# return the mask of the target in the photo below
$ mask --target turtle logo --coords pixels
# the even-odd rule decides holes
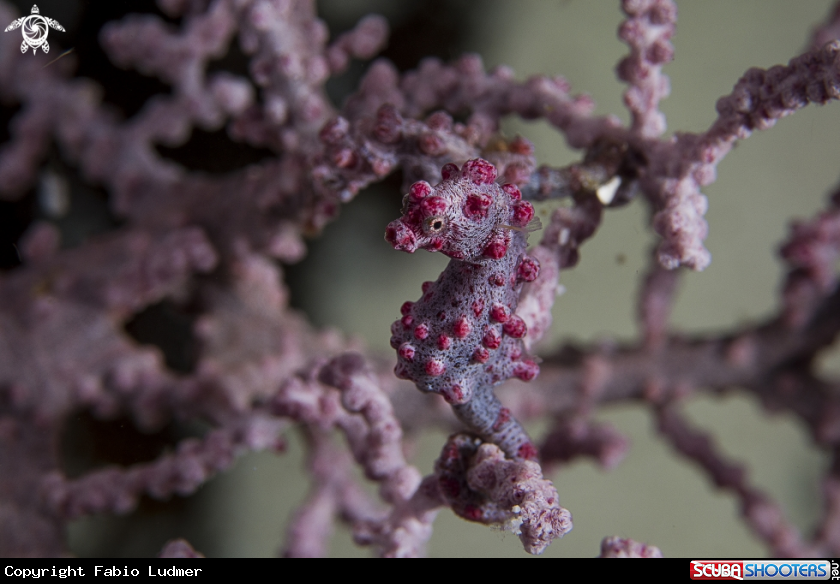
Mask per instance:
[[[64,32],[66,31],[57,21],[40,15],[37,5],[33,5],[29,16],[19,18],[11,23],[4,31],[7,32],[14,30],[22,26],[23,41],[21,45],[21,52],[25,54],[29,47],[32,47],[34,55],[38,48],[41,47],[44,53],[49,53],[49,44],[47,43],[48,27]]]

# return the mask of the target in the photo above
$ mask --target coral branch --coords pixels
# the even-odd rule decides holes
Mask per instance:
[[[604,558],[661,558],[662,554],[659,548],[628,539],[613,536],[604,538],[601,544],[601,552],[599,557]]]
[[[435,466],[440,493],[457,514],[469,520],[491,525],[498,525],[517,534],[529,554],[541,554],[553,539],[562,537],[572,529],[571,513],[559,505],[557,492],[552,483],[544,479],[538,463],[525,459],[509,460],[500,448],[465,434],[451,436]]]
[[[654,252],[653,260],[650,264],[643,280],[638,301],[638,320],[640,324],[645,345],[653,350],[662,345],[665,340],[668,329],[668,323],[679,280],[680,272],[676,270],[668,270],[662,267],[656,259]]]
[[[701,135],[689,134],[678,135],[672,141],[659,144],[646,152],[651,166],[642,178],[641,186],[652,200],[657,211],[653,220],[653,227],[664,239],[659,249],[659,263],[670,270],[682,264],[700,271],[710,263],[710,254],[701,246],[709,228],[703,219],[708,203],[699,188],[716,180],[715,167],[731,149],[736,140],[746,138],[755,130],[769,129],[778,120],[811,103],[823,104],[840,96],[840,41],[834,41],[791,60],[787,66],[779,65],[768,70],[752,68],[739,80],[731,94],[718,100],[717,107],[719,117],[707,131]]]
[[[617,466],[625,457],[629,449],[628,440],[609,425],[593,423],[575,419],[559,421],[546,438],[540,449],[543,465],[549,465],[555,463],[565,463],[579,456],[589,456],[596,459],[605,469],[609,470]]]
[[[324,557],[328,555],[328,544],[337,515],[341,515],[351,524],[376,518],[381,521],[385,514],[383,510],[377,509],[352,476],[352,457],[345,451],[334,446],[329,438],[325,435],[312,431],[308,437],[310,469],[313,480],[312,490],[304,504],[298,509],[287,530],[287,542],[283,555],[287,557]]]
[[[618,78],[629,83],[631,87],[624,93],[624,101],[632,115],[631,131],[637,136],[646,139],[657,138],[666,130],[664,115],[658,110],[658,102],[670,93],[669,79],[661,73],[662,66],[672,60],[674,49],[669,41],[675,30],[677,11],[676,5],[669,0],[642,1],[638,0],[623,0],[622,8],[629,18],[619,27],[619,37],[631,47],[631,54],[617,65]]]
[[[174,494],[184,496],[189,495],[216,473],[230,467],[236,457],[250,450],[260,450],[270,447],[277,447],[282,422],[261,416],[253,416],[228,429],[211,431],[203,440],[187,439],[180,443],[176,453],[163,456],[152,463],[136,465],[127,469],[110,468],[92,472],[79,479],[69,480],[59,473],[48,474],[43,480],[42,494],[54,515],[72,519],[91,514],[107,512],[124,515],[134,509],[140,495],[146,493],[157,499],[165,499]]]
[[[815,28],[812,37],[811,49],[818,49],[827,43],[834,40],[840,40],[840,3],[835,3],[828,17],[824,23]]]
[[[340,390],[340,402],[334,392],[327,393],[313,380],[292,379],[275,399],[272,408],[277,413],[314,426],[322,431],[334,427],[340,428],[346,437],[355,460],[362,465],[367,477],[380,483],[379,495],[393,507],[387,516],[358,516],[359,510],[354,513],[346,513],[354,523],[354,537],[359,544],[376,546],[382,555],[392,557],[421,556],[426,541],[431,534],[431,525],[441,501],[424,486],[417,468],[407,464],[402,454],[400,425],[394,416],[390,402],[360,355],[349,353],[335,358],[321,368],[318,377],[322,383]]]
[[[160,558],[203,558],[204,555],[196,551],[185,539],[178,539],[168,542],[163,548],[158,556]]]

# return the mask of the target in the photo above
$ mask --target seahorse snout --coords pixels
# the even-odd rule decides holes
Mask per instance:
[[[405,251],[409,253],[414,253],[417,248],[417,243],[415,235],[412,230],[399,219],[391,222],[386,229],[385,238],[396,250]]]

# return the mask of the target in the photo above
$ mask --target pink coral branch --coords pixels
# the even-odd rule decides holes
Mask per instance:
[[[127,469],[111,468],[92,472],[79,479],[68,479],[57,472],[45,475],[40,491],[53,514],[70,519],[103,512],[125,514],[135,509],[140,495],[147,494],[157,499],[165,499],[174,494],[188,496],[215,474],[230,467],[236,458],[246,452],[279,446],[279,433],[283,426],[281,421],[253,415],[228,428],[211,431],[203,440],[187,439],[180,443],[175,453],[163,456],[151,463],[135,465]]]
[[[601,552],[599,557],[604,558],[659,558],[663,557],[659,548],[628,539],[613,536],[604,538],[601,544]]]
[[[669,319],[681,273],[677,270],[667,270],[661,266],[654,253],[642,283],[638,301],[637,315],[645,345],[651,349],[657,349],[666,339],[669,326]]]
[[[540,451],[543,464],[548,465],[555,463],[565,463],[579,456],[588,456],[596,459],[605,469],[609,470],[617,466],[625,457],[629,449],[629,441],[611,426],[606,424],[599,424],[578,419],[557,422],[540,447]]]
[[[296,512],[287,529],[287,542],[283,552],[285,557],[324,557],[328,555],[328,544],[337,516],[341,515],[350,525],[366,521],[383,521],[386,514],[384,509],[377,509],[369,497],[357,483],[352,474],[352,458],[345,450],[335,447],[328,436],[313,431],[307,436],[309,465],[313,481],[312,489],[306,500]]]
[[[435,494],[423,488],[420,475],[416,468],[407,464],[402,454],[400,425],[394,416],[390,402],[384,394],[358,354],[345,354],[334,359],[319,372],[319,380],[339,389],[342,395],[341,404],[350,412],[361,414],[361,419],[356,416],[339,418],[338,423],[346,435],[353,455],[363,467],[367,476],[380,483],[379,493],[382,499],[394,507],[385,521],[366,523],[357,527],[356,540],[379,547],[382,555],[392,557],[421,556],[426,540],[431,536],[431,523],[435,516],[439,501]]]
[[[351,58],[364,59],[369,59],[377,55],[388,39],[389,29],[388,23],[383,17],[376,15],[370,15],[363,18],[354,29],[341,35],[329,46],[326,56],[333,74],[341,72],[345,70]]]
[[[766,71],[756,68],[751,69],[739,80],[731,94],[718,100],[717,107],[719,117],[706,132],[700,135],[682,134],[645,152],[650,164],[641,181],[642,188],[652,199],[657,211],[653,220],[654,229],[665,239],[659,249],[659,262],[670,270],[682,264],[695,269],[703,269],[710,261],[710,254],[701,246],[709,228],[703,219],[708,203],[699,188],[715,180],[715,167],[730,150],[736,141],[750,136],[753,131],[770,128],[780,119],[811,103],[823,104],[840,96],[840,41],[835,41],[791,60],[787,66],[776,66]]]
[[[840,3],[835,3],[830,13],[825,22],[815,28],[812,36],[811,49],[818,49],[828,42],[840,39]]]
[[[340,429],[347,439],[349,450],[368,478],[379,483],[379,496],[392,508],[385,514],[372,508],[366,511],[357,504],[361,499],[345,488],[352,483],[340,464],[322,470],[330,477],[325,490],[318,485],[313,496],[298,513],[298,525],[303,537],[300,544],[286,548],[289,553],[305,555],[324,548],[325,529],[332,529],[323,516],[340,513],[353,523],[354,537],[359,544],[375,546],[382,555],[400,557],[421,555],[426,541],[431,534],[431,523],[441,502],[434,492],[424,487],[419,472],[405,461],[402,452],[402,432],[387,395],[360,355],[349,353],[338,356],[318,369],[319,384],[314,378],[294,378],[288,381],[273,400],[272,411],[277,415],[291,418],[321,432],[334,428]],[[319,465],[318,458],[332,454],[316,444],[313,463]],[[320,520],[305,527],[300,521],[312,513]],[[340,390],[327,389],[323,384]]]
[[[202,558],[205,556],[197,551],[184,539],[178,539],[168,542],[163,548],[158,556],[160,558]]]
[[[450,437],[435,465],[438,485],[441,495],[457,514],[466,519],[490,525],[498,525],[517,534],[528,554],[541,554],[554,539],[562,537],[572,529],[571,513],[559,505],[557,492],[552,483],[544,479],[538,462],[522,459],[512,460],[497,446],[464,434],[457,434]]]
[[[665,130],[666,125],[664,116],[658,109],[658,102],[670,93],[669,79],[661,71],[662,66],[672,60],[674,50],[670,40],[675,31],[677,12],[676,5],[669,0],[625,0],[621,6],[628,18],[619,29],[619,37],[631,47],[631,54],[617,65],[617,76],[631,85],[624,95],[624,100],[632,115],[631,132],[636,136],[646,139],[658,138]]]

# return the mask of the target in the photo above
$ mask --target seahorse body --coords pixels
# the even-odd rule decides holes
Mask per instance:
[[[440,252],[452,258],[436,282],[424,282],[422,298],[415,302],[406,302],[402,307],[402,318],[392,324],[391,344],[398,352],[397,376],[415,382],[419,390],[439,393],[450,403],[463,421],[514,457],[535,458],[536,451],[524,431],[492,394],[494,386],[513,376],[528,382],[540,371],[534,360],[524,354],[522,340],[527,332],[525,323],[515,313],[522,285],[537,278],[539,263],[526,255],[527,237],[526,225],[533,219],[534,211],[530,203],[521,200],[521,193],[515,185],[497,185],[495,166],[483,159],[467,161],[462,168],[450,163],[442,169],[442,181],[434,187],[423,181],[413,184],[404,200],[403,216],[387,225],[386,239],[396,249],[413,253],[417,248]]]

